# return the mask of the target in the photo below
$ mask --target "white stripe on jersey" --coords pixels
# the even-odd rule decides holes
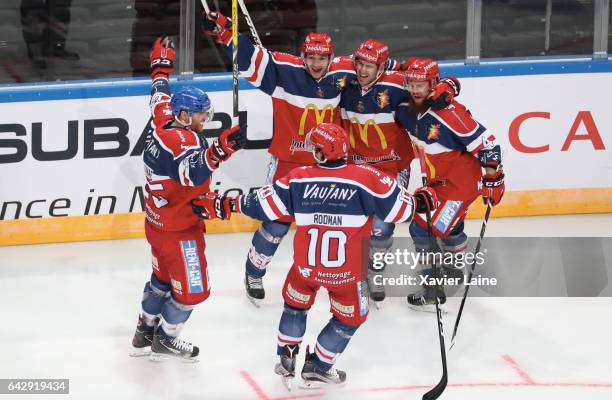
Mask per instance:
[[[268,200],[274,203],[274,204],[282,214],[288,216],[289,214],[284,203],[282,201],[278,195],[274,190],[273,194],[268,197]]]
[[[178,168],[178,175],[180,180],[180,184],[184,186],[195,186],[195,183],[191,180],[189,172],[190,172],[190,165],[189,158],[191,157],[186,157],[179,163]]]
[[[384,198],[388,197],[394,190],[397,184],[396,180],[393,179],[393,184],[386,193],[377,193],[372,191],[371,189],[357,181],[349,179],[336,177],[309,177],[307,178],[294,178],[289,181],[289,183],[296,182],[302,183],[303,182],[332,182],[343,183],[360,187],[361,188],[375,197]]]
[[[279,180],[278,180],[274,183],[277,185],[281,188],[283,189],[287,189],[288,191],[289,187],[289,186],[283,183]]]
[[[469,152],[473,152],[476,148],[480,146],[484,146],[485,140],[485,136],[487,136],[487,140],[490,142],[494,142],[495,140],[495,136],[491,134],[489,134],[486,129],[485,131],[483,131],[481,135],[480,135],[467,146],[467,151]]]
[[[270,206],[265,198],[261,198],[258,193],[259,200],[261,207],[265,214],[267,218],[271,220],[275,220],[279,218],[280,216],[275,213]]]
[[[147,173],[148,177],[152,180],[150,181],[156,181],[172,179],[170,176],[164,175],[158,175],[154,173],[153,173],[151,168],[145,165],[145,168],[149,170],[149,173]]]
[[[266,215],[269,219],[274,220],[285,215],[289,215],[287,210],[285,206],[274,190],[271,186],[268,185],[261,188],[257,191],[257,196],[262,209]],[[280,215],[275,212],[270,203],[270,202],[274,204],[281,214]]]
[[[426,153],[432,155],[445,153],[453,151],[453,150],[446,147],[437,142],[428,143],[419,139],[419,138],[415,136],[410,132],[408,132],[413,142],[415,142],[419,147],[423,147]]]
[[[340,226],[339,224],[321,222],[321,217],[326,216],[329,221],[332,221],[341,219],[341,225],[342,227],[353,228],[358,228],[363,226],[366,224],[369,217],[362,215],[334,214],[314,212],[316,213],[296,213],[294,214],[297,226],[313,225],[330,226]],[[315,222],[315,214],[320,221]]]
[[[272,94],[272,97],[284,100],[290,104],[294,106],[302,109],[309,105],[315,105],[319,110],[323,110],[327,106],[331,105],[335,109],[338,105],[340,101],[340,97],[339,93],[336,97],[329,99],[325,99],[310,97],[299,96],[286,92],[281,86],[277,86]]]
[[[348,111],[341,107],[341,115],[342,119],[348,119],[355,118],[363,126],[367,121],[372,120],[377,123],[395,123],[395,112],[389,113],[387,112],[383,113],[379,113],[367,114],[357,113],[353,111]]]
[[[414,206],[413,197],[405,189],[400,187],[401,193],[398,197],[391,210],[387,216],[384,220],[384,222],[391,223],[398,223],[406,221],[412,218],[414,210]],[[402,206],[405,204],[404,210],[402,212]],[[399,214],[401,210],[401,215]]]
[[[255,46],[255,50],[253,54],[249,68],[244,75],[246,77],[251,77],[257,69],[257,74],[254,81],[250,81],[255,87],[260,87],[265,74],[266,69],[270,59],[270,55],[267,50],[260,47]],[[260,64],[258,68],[256,68],[256,59],[259,53],[263,54]]]

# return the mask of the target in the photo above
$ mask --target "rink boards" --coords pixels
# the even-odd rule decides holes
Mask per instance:
[[[0,185],[0,245],[64,241],[138,237],[143,235],[142,201],[144,177],[142,162],[143,134],[151,113],[148,107],[149,79],[11,86],[0,86]],[[502,146],[507,192],[501,205],[495,208],[492,216],[504,216],[612,212],[612,159],[609,148],[612,144],[612,123],[608,95],[612,90],[612,67],[610,61],[549,61],[545,62],[491,63],[474,67],[450,65],[443,66],[443,75],[458,75],[463,83],[460,101],[470,109],[475,117],[495,135]],[[211,189],[230,194],[250,192],[264,183],[269,156],[266,150],[272,131],[271,98],[241,81],[240,99],[241,121],[248,123],[249,149],[238,153],[213,175]],[[175,90],[180,84],[193,84],[208,92],[214,104],[215,119],[206,132],[213,137],[229,126],[232,106],[231,77],[227,75],[198,76],[194,81],[171,82]],[[241,216],[235,216],[229,221],[208,223],[208,232],[242,231],[255,228],[258,224]],[[483,208],[478,201],[469,214],[472,218],[482,216]],[[324,111],[314,107],[306,112],[320,114]],[[416,187],[417,175],[413,174],[411,185]]]

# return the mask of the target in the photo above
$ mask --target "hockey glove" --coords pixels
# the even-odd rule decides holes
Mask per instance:
[[[217,43],[224,45],[228,45],[231,39],[232,35],[232,23],[230,19],[229,19],[219,12],[211,12],[204,15],[203,22],[205,33],[214,38]]]
[[[459,80],[454,77],[448,77],[442,79],[433,89],[429,97],[429,103],[432,108],[437,109],[442,109],[448,107],[452,102],[455,97],[459,96],[460,91],[461,87]]]
[[[205,220],[218,218],[223,220],[230,219],[234,199],[224,196],[220,196],[213,192],[209,192],[204,195],[192,200],[191,201],[192,210],[199,218]]]
[[[161,36],[156,39],[149,55],[150,63],[151,78],[154,79],[161,76],[168,78],[169,74],[174,72],[174,65],[175,55],[174,44],[168,36]]]
[[[241,126],[239,125],[234,126],[234,127],[227,129],[221,133],[220,137],[215,141],[207,151],[207,157],[216,167],[220,162],[225,161],[230,158],[233,153],[245,147],[247,139],[246,136],[246,125]]]
[[[433,211],[437,208],[439,203],[436,192],[433,188],[428,186],[424,186],[415,190],[414,194],[413,194],[415,206],[415,211],[418,213],[423,213],[427,211]]]
[[[486,205],[489,201],[492,206],[497,205],[501,200],[505,191],[504,177],[506,177],[501,169],[491,174],[491,173],[485,174],[482,178],[482,193],[483,201]]]

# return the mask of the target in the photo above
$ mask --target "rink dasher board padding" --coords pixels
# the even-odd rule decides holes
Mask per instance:
[[[142,159],[144,129],[150,117],[148,102],[149,79],[118,80],[0,86],[0,162],[2,166],[0,200],[0,245],[139,237],[143,236],[142,198],[144,179]],[[502,147],[507,191],[503,201],[493,212],[493,217],[533,215],[612,212],[612,175],[604,172],[612,170],[612,119],[606,94],[612,91],[612,65],[611,61],[548,60],[511,63],[488,63],[477,66],[442,65],[443,75],[458,75],[462,83],[460,102],[468,106],[475,118],[495,134]],[[242,121],[248,123],[249,149],[238,153],[213,174],[211,189],[230,194],[246,193],[264,184],[269,156],[265,148],[271,138],[272,115],[270,98],[242,80],[240,102]],[[215,119],[206,132],[213,137],[229,126],[232,106],[231,76],[223,74],[197,76],[193,81],[171,81],[174,89],[184,84],[196,85],[209,93],[215,108]],[[253,230],[259,225],[244,216],[233,216],[230,221],[207,222],[208,233]],[[468,217],[481,218],[485,210],[478,200],[472,207]],[[323,112],[315,106],[306,111],[316,116]],[[412,174],[411,189],[417,186],[417,174]],[[413,171],[418,171],[418,164],[412,163]]]

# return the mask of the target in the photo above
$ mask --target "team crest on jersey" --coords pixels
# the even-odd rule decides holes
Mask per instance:
[[[298,266],[298,269],[301,275],[305,278],[309,278],[313,269],[305,267]]]
[[[319,87],[318,86],[316,93],[318,97],[323,98],[325,95],[324,91]]]
[[[434,124],[430,126],[427,133],[427,139],[430,140],[436,140],[439,138],[440,132],[440,124]]]
[[[336,81],[336,86],[339,91],[343,90],[346,85],[347,76],[345,74],[342,78],[338,78]]]
[[[360,100],[356,106],[356,110],[360,113],[363,113],[365,111],[365,107],[362,101]]]
[[[388,91],[388,89],[385,90],[377,94],[377,105],[382,109],[389,105],[390,101]]]

